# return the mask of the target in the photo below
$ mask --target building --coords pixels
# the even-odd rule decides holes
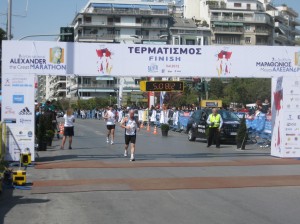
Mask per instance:
[[[209,28],[205,26],[198,25],[196,24],[194,19],[187,19],[180,17],[174,17],[173,19],[173,23],[170,28],[170,44],[175,45],[209,45],[210,43],[211,32]]]
[[[169,36],[169,23],[171,16],[169,12],[168,3],[155,2],[116,0],[109,1],[105,0],[90,0],[87,4],[75,17],[72,23],[75,31],[75,41],[81,42],[100,43],[151,44],[167,44]],[[136,103],[136,99],[142,97],[131,96],[133,92],[143,95],[139,90],[139,78],[122,78],[122,79],[110,77],[85,77],[77,77],[72,79],[66,86],[70,91],[70,95],[74,98],[88,99],[94,97],[115,97],[124,103]]]
[[[46,85],[47,87],[46,82],[46,76],[38,76],[37,78],[37,82],[36,97],[36,101],[40,103],[41,102],[45,101],[46,99]]]
[[[285,46],[295,46],[296,44],[296,36],[300,34],[300,30],[296,28],[298,27],[296,26],[300,26],[300,20],[297,18],[299,15],[296,11],[289,7],[285,5],[279,6],[276,7],[271,4],[267,4],[266,8],[266,12],[274,18],[274,45]]]
[[[212,34],[211,39],[213,45],[273,45],[273,29],[274,24],[272,16],[265,12],[264,4],[256,0],[217,0],[213,1],[201,0],[195,1],[191,0],[187,0],[184,10],[184,18],[193,18],[200,23],[204,24],[208,24],[211,29]]]

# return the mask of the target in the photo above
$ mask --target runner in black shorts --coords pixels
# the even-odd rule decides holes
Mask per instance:
[[[107,135],[107,140],[106,138],[107,143],[109,143],[109,139],[111,135],[111,143],[113,146],[114,142],[115,125],[116,121],[116,114],[114,110],[113,112],[113,107],[111,106],[109,106],[108,111],[105,113],[104,118],[106,122],[108,132]]]
[[[139,123],[135,117],[134,116],[134,110],[130,110],[129,113],[129,117],[126,117],[122,120],[121,125],[122,128],[125,128],[125,148],[124,157],[127,157],[129,144],[131,143],[131,154],[130,161],[135,161],[135,149],[136,137],[136,133],[139,129]]]

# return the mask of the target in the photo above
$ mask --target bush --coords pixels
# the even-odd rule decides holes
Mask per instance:
[[[164,131],[169,131],[170,126],[167,124],[161,124],[161,130]]]

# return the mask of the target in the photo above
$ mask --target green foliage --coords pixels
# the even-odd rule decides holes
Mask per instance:
[[[6,40],[7,39],[6,34],[6,33],[1,27],[0,30],[0,43],[2,43],[2,40]]]
[[[43,114],[39,116],[39,121],[37,134],[38,144],[40,144],[40,143],[45,141],[46,139],[46,120],[44,115]]]
[[[161,130],[164,131],[169,131],[170,126],[167,124],[161,124]]]
[[[264,100],[266,98],[270,99],[271,91],[271,79],[257,79],[253,78],[245,79],[236,78],[234,79],[230,79],[229,83],[224,89],[225,101],[230,102],[244,103],[243,104],[254,102],[258,99]]]
[[[222,79],[218,78],[212,78],[210,82],[209,81],[210,86],[209,97],[211,99],[220,99],[224,96],[223,92],[224,88],[225,85],[223,84]]]
[[[55,132],[52,130],[47,130],[46,133],[46,137],[52,139],[54,138]]]

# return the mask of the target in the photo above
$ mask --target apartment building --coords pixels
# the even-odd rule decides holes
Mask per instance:
[[[140,1],[118,0],[90,0],[87,4],[75,17],[72,23],[75,30],[75,41],[81,42],[102,43],[145,44],[167,44],[169,36],[169,23],[171,16],[169,12],[168,3]],[[139,78],[122,78],[122,79],[110,77],[90,77],[77,77],[72,79],[66,86],[70,91],[70,95],[77,98],[86,99],[94,97],[116,97],[118,101],[122,101],[123,104],[130,103],[131,99],[137,99],[131,95],[143,94],[139,90]]]
[[[266,8],[266,12],[274,18],[274,45],[285,46],[294,46],[296,43],[296,38],[299,34],[300,36],[300,30],[296,27],[300,25],[300,21],[298,18],[299,14],[296,11],[289,7],[285,5],[275,7],[275,6],[271,4],[267,4]]]
[[[255,0],[216,0],[212,1],[202,0],[195,1],[191,0],[187,0],[184,12],[184,17],[189,18],[193,18],[197,21],[208,24],[211,29],[212,34],[211,39],[213,45],[273,45],[273,34],[274,24],[272,16],[266,13],[263,2]]]

